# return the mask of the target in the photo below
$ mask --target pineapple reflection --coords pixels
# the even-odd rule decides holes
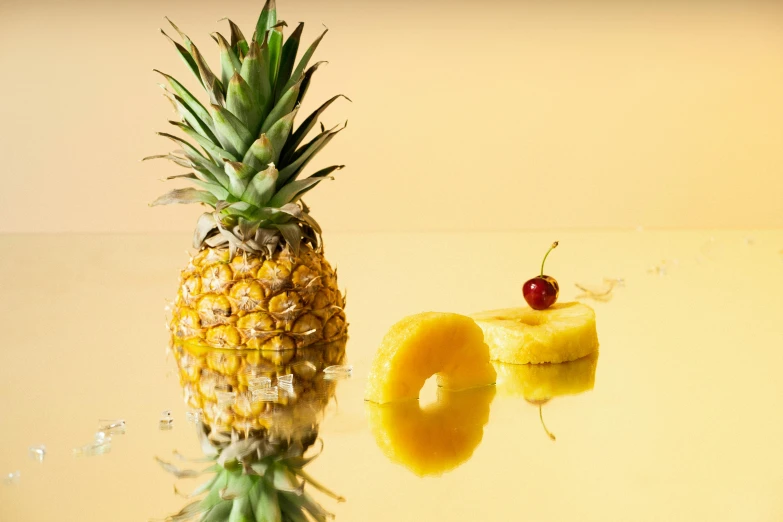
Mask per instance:
[[[440,387],[437,402],[422,409],[418,401],[407,401],[383,404],[366,403],[370,426],[379,447],[389,459],[403,465],[419,476],[437,476],[456,468],[468,460],[483,439],[483,429],[489,419],[490,406],[496,392],[494,385],[454,392]]]
[[[247,521],[288,520],[325,520],[330,516],[309,493],[316,489],[340,501],[344,500],[320,484],[304,470],[305,466],[317,456],[318,452],[308,451],[318,441],[318,429],[324,410],[335,393],[336,382],[325,378],[323,368],[345,362],[345,339],[281,354],[276,358],[263,358],[258,350],[217,350],[200,346],[176,343],[173,348],[187,405],[200,413],[199,434],[205,455],[215,461],[208,471],[213,475],[191,495],[205,496],[188,504],[181,512],[166,519],[173,521],[196,520],[208,521],[237,520]]]
[[[494,362],[497,373],[497,384],[498,392],[501,396],[522,397],[529,403],[538,407],[540,421],[544,430],[551,439],[555,441],[555,437],[546,427],[543,417],[543,406],[556,397],[580,394],[593,389],[599,353],[596,351],[591,354],[571,362],[538,364],[523,364],[519,365]]]

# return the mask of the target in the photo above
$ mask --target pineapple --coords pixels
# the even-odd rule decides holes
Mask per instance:
[[[380,403],[417,399],[419,392],[427,378],[437,373],[439,386],[447,389],[458,390],[493,384],[496,378],[496,373],[489,359],[489,350],[483,339],[482,331],[471,318],[456,314],[428,312],[405,318],[393,326],[385,336],[372,365],[365,398],[370,401]]]
[[[492,385],[457,392],[439,388],[437,402],[422,409],[417,402],[407,401],[382,404],[367,403],[369,423],[378,445],[389,459],[403,465],[419,476],[437,476],[454,469],[469,459],[483,438],[483,428],[489,420],[490,406],[496,391]]]
[[[323,34],[296,60],[303,27],[302,23],[284,40],[285,22],[278,22],[275,0],[267,0],[250,41],[230,20],[230,40],[218,33],[212,34],[220,50],[220,72],[213,73],[197,46],[172,23],[184,43],[171,42],[206,94],[209,103],[202,104],[183,84],[168,74],[160,73],[171,89],[165,92],[180,118],[170,122],[191,141],[168,133],[159,133],[178,144],[178,151],[150,158],[167,158],[189,172],[168,178],[189,181],[198,187],[176,189],[154,200],[152,206],[179,203],[199,203],[210,209],[199,217],[192,243],[197,252],[182,272],[170,326],[178,339],[215,348],[255,349],[270,363],[283,364],[298,351],[314,344],[338,340],[346,335],[345,301],[337,286],[336,273],[324,257],[321,229],[301,197],[343,166],[335,165],[302,177],[310,161],[345,127],[321,128],[313,138],[306,141],[324,111],[341,96],[329,99],[294,128],[295,119],[319,63],[309,64]]]
[[[334,393],[335,383],[324,378],[323,367],[343,362],[345,341],[314,347],[297,352],[297,359],[282,366],[274,366],[264,361],[257,350],[240,351],[205,348],[201,346],[174,344],[173,348],[186,401],[200,412],[199,433],[205,454],[216,462],[205,471],[215,475],[190,496],[207,493],[204,498],[192,502],[167,520],[236,520],[265,522],[271,520],[307,520],[305,512],[315,520],[324,521],[330,516],[304,488],[307,484],[341,501],[345,500],[320,485],[302,468],[315,457],[305,457],[305,453],[317,440],[319,423],[324,410]],[[158,460],[163,467],[180,477],[195,476],[197,472],[180,470],[171,464]]]
[[[472,316],[483,331],[486,341],[489,346],[492,360],[506,363],[519,364],[559,363],[578,359],[596,351],[598,347],[595,313],[589,306],[580,303],[573,302],[556,304],[546,310],[534,310],[530,308],[515,308],[483,312]]]

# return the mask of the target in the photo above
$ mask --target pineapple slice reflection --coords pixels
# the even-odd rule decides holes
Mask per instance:
[[[407,401],[382,404],[366,403],[370,426],[379,447],[389,459],[403,465],[419,476],[437,476],[454,469],[469,460],[483,438],[483,429],[489,419],[490,405],[496,393],[495,386],[486,386],[456,392],[439,387],[437,403],[422,408],[418,401]]]
[[[580,394],[594,389],[595,377],[599,353],[595,351],[589,355],[573,361],[561,363],[533,364],[512,364],[493,362],[497,373],[497,384],[498,392],[501,396],[522,397],[529,403],[538,407],[540,420],[543,428],[551,440],[555,440],[555,436],[551,433],[544,423],[542,407],[556,397]]]
[[[186,403],[200,414],[199,433],[204,454],[215,462],[207,471],[213,474],[191,496],[206,496],[192,502],[166,520],[241,520],[248,521],[325,519],[331,515],[309,494],[315,489],[340,501],[344,500],[311,477],[304,468],[317,455],[305,454],[317,442],[319,425],[325,408],[335,393],[336,382],[325,378],[323,369],[328,366],[342,364],[345,358],[345,339],[292,350],[222,350],[175,341],[172,346]],[[179,477],[192,476],[193,472],[180,470],[173,464],[160,461],[164,468]]]

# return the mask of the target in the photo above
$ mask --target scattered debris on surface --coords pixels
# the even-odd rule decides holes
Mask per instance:
[[[351,365],[334,365],[328,367],[323,370],[325,379],[330,380],[346,379],[352,377],[352,369],[353,369]]]
[[[163,431],[167,431],[173,429],[173,421],[172,412],[169,410],[164,410],[161,414],[159,421],[159,430]]]
[[[74,448],[73,455],[81,457],[84,456],[88,457],[102,455],[111,451],[111,447],[112,437],[103,431],[97,431],[94,436],[94,440],[88,444],[78,448]]]
[[[12,472],[5,475],[3,482],[8,485],[14,485],[19,484],[21,475],[20,471],[16,471]]]
[[[583,293],[576,296],[576,299],[592,299],[601,302],[607,302],[611,300],[614,294],[613,293],[616,288],[625,286],[625,282],[623,278],[604,278],[601,284],[596,286],[577,283],[574,285]]]
[[[45,445],[41,444],[35,446],[31,446],[28,451],[30,458],[40,463],[43,462],[46,455],[46,449]]]
[[[647,273],[655,275],[664,276],[668,274],[671,269],[679,264],[679,260],[670,260],[664,259],[659,263],[648,268]]]

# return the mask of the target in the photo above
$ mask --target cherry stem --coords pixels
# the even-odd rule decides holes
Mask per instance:
[[[556,248],[558,246],[559,242],[560,241],[555,241],[546,253],[543,259],[541,267],[541,271],[540,276],[544,276],[544,265],[548,256],[552,250]]]
[[[555,435],[550,432],[546,426],[544,422],[542,411],[542,406],[543,405],[539,404],[539,415],[541,424],[549,438],[553,441],[557,441]]]

